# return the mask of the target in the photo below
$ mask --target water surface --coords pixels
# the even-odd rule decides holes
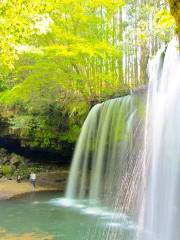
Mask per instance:
[[[99,208],[96,203],[92,204],[91,206],[86,204],[86,201],[81,202],[68,201],[60,197],[59,193],[54,193],[34,193],[25,195],[19,198],[0,202],[0,228],[5,230],[9,233],[14,234],[21,234],[32,233],[52,235],[54,240],[77,240],[98,239],[102,239],[108,233],[109,235],[113,228],[122,238],[124,240],[124,235],[127,240],[132,239],[132,237],[135,227],[134,223],[125,215],[121,214],[114,216],[112,212],[104,207]]]

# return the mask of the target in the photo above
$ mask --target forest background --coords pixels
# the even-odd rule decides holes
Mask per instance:
[[[148,61],[156,53],[158,49],[167,44],[174,34],[175,24],[174,20],[170,14],[167,2],[159,0],[65,0],[0,0],[0,7],[0,125],[0,137],[19,141],[20,145],[32,149],[40,149],[60,153],[63,158],[67,158],[71,155],[83,122],[90,108],[95,104],[111,98],[128,94],[131,90],[139,88],[147,83],[147,69]]]

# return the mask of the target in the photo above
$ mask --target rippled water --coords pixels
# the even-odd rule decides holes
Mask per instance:
[[[16,199],[0,202],[0,229],[4,229],[9,233],[14,234],[37,233],[52,235],[54,240],[73,240],[102,239],[103,234],[110,228],[115,228],[117,233],[119,233],[120,239],[130,240],[134,234],[136,227],[134,223],[129,217],[122,214],[115,214],[109,209],[102,206],[98,206],[98,203],[87,204],[86,200],[82,201],[68,201],[65,199],[59,197],[59,193],[32,193]]]

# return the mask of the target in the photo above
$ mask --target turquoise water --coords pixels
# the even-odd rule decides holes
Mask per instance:
[[[33,194],[28,194],[16,199],[3,201],[0,202],[0,228],[4,229],[8,232],[12,234],[37,233],[48,234],[52,235],[55,240],[90,240],[106,239],[107,232],[110,235],[115,232],[118,237],[117,239],[125,239],[130,240],[133,236],[135,228],[134,224],[128,217],[121,214],[114,216],[111,211],[102,207],[98,208],[97,203],[87,206],[85,201],[79,202],[68,201],[62,198],[59,198],[59,193],[31,193]]]

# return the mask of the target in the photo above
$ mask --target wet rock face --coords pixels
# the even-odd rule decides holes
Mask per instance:
[[[169,0],[170,7],[172,15],[175,17],[176,22],[177,26],[177,30],[179,34],[180,37],[180,0]]]

